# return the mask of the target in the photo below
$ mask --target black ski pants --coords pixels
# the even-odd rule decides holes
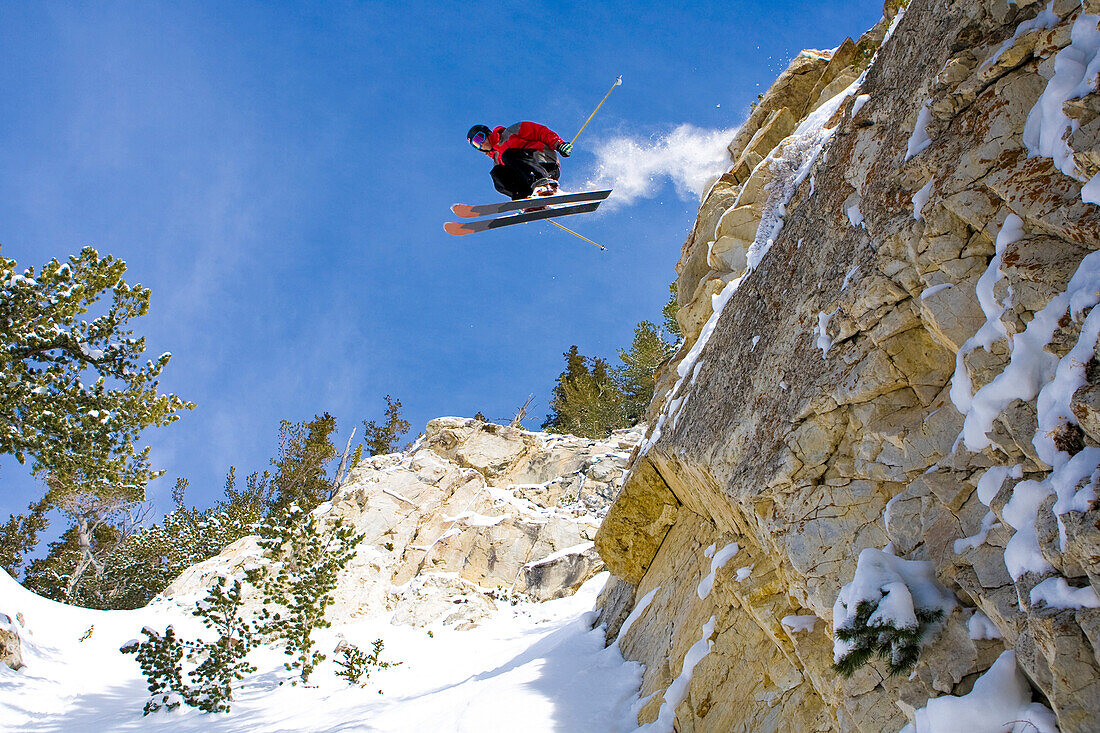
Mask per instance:
[[[560,173],[560,166],[555,152],[551,150],[509,149],[501,154],[502,164],[494,165],[491,174],[496,189],[514,200],[527,198],[532,195],[535,184],[541,180],[548,179],[558,180]]]

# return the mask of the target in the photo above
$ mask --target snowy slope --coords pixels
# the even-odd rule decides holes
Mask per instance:
[[[22,642],[23,669],[15,671],[0,663],[0,731],[202,731],[610,731],[635,729],[634,702],[641,678],[641,664],[624,662],[617,646],[606,649],[603,628],[594,628],[593,604],[608,574],[594,575],[601,567],[589,540],[621,482],[630,449],[640,441],[639,431],[622,431],[606,441],[540,434],[458,418],[440,418],[429,423],[424,437],[405,453],[369,458],[356,468],[335,497],[314,510],[319,517],[340,516],[363,535],[356,555],[340,576],[327,618],[334,626],[313,633],[317,650],[330,656],[309,679],[316,687],[291,686],[282,649],[261,646],[248,657],[258,670],[236,686],[230,715],[215,715],[188,708],[142,716],[148,693],[137,659],[118,650],[148,626],[161,633],[171,623],[181,638],[210,638],[190,611],[218,576],[242,577],[244,568],[267,563],[253,536],[188,569],[148,607],[132,611],[95,611],[67,606],[35,596],[0,571],[0,623],[10,618]],[[366,687],[351,686],[336,674],[333,651],[342,639],[366,651],[378,637],[386,643],[381,658],[401,665],[373,671]],[[257,610],[261,599],[246,591],[246,614]]]
[[[390,624],[381,615],[331,627],[318,635],[318,648],[329,653],[341,637],[366,649],[376,637],[386,640],[383,658],[403,664],[374,672],[366,687],[351,687],[335,674],[331,659],[321,664],[312,689],[278,684],[291,674],[282,670],[283,654],[263,647],[250,657],[259,669],[240,686],[230,714],[205,714],[191,708],[142,716],[141,708],[147,696],[137,662],[117,650],[147,625],[160,629],[172,622],[181,633],[198,633],[187,608],[165,600],[135,611],[96,611],[66,606],[34,596],[0,571],[0,611],[14,618],[20,612],[27,623],[22,633],[25,668],[17,672],[0,665],[0,730],[9,731],[85,732],[155,730],[190,731],[343,731],[633,731],[635,694],[641,679],[641,665],[624,662],[616,646],[605,648],[602,628],[593,628],[592,606],[607,574],[589,580],[575,596],[538,604],[524,603],[500,609],[477,628],[460,632],[440,625],[431,630]]]

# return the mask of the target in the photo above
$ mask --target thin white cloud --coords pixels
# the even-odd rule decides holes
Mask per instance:
[[[736,134],[737,128],[715,130],[701,129],[689,124],[682,124],[667,134],[647,138],[622,136],[609,139],[595,151],[597,162],[585,188],[614,188],[616,192],[608,204],[629,205],[640,199],[655,197],[667,180],[671,181],[679,195],[686,200],[698,199],[708,182],[728,169],[730,162],[726,147]]]

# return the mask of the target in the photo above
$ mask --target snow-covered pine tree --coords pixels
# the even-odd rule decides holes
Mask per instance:
[[[147,680],[150,697],[143,709],[145,716],[163,708],[171,710],[183,703],[207,712],[230,712],[234,682],[255,671],[255,667],[246,661],[246,656],[256,645],[253,623],[242,615],[242,586],[239,579],[219,578],[193,612],[217,636],[211,640],[189,640],[177,638],[172,625],[162,634],[148,627],[143,628],[144,641],[132,640],[122,647],[119,651],[135,655]]]
[[[53,259],[36,272],[33,267],[20,272],[14,260],[0,256],[0,454],[11,454],[22,464],[31,459],[33,472],[46,477],[49,503],[69,516],[77,530],[82,556],[66,582],[66,593],[71,596],[88,569],[101,574],[100,561],[88,552],[95,529],[143,500],[146,482],[160,474],[148,462],[148,448],[139,451],[135,444],[145,427],[162,426],[178,419],[177,412],[194,406],[171,394],[158,394],[158,377],[172,356],[167,353],[143,363],[145,343],[126,327],[130,320],[148,312],[150,290],[124,282],[125,263],[88,247],[63,264]],[[102,314],[90,320],[80,318],[93,309]]]
[[[121,541],[120,532],[111,523],[107,522],[86,529],[83,543],[77,526],[69,527],[57,541],[49,543],[47,555],[30,561],[22,582],[25,587],[40,595],[57,601],[89,608],[108,608],[107,599],[110,593],[110,582],[106,570],[108,566],[105,560]],[[81,566],[89,557],[95,559],[98,567],[94,572],[83,573],[78,577],[74,577]],[[84,564],[85,569],[97,566]]]
[[[157,393],[157,378],[172,356],[168,352],[142,364],[146,343],[125,327],[131,319],[148,313],[150,291],[140,285],[130,286],[123,280],[126,264],[89,247],[63,264],[53,259],[37,272],[32,267],[18,273],[16,261],[0,256],[0,435],[0,453],[12,454],[21,464],[31,457],[36,472],[86,478],[87,485],[141,487],[156,474],[148,463],[148,449],[138,451],[134,444],[144,427],[165,425],[177,419],[177,411],[194,407],[174,395]],[[106,297],[105,313],[89,321],[79,318]]]
[[[48,525],[47,514],[50,508],[49,503],[44,497],[29,504],[26,514],[9,515],[9,521],[0,527],[0,567],[14,578],[18,578],[26,555],[32,552],[38,543],[38,535]]]
[[[342,640],[335,651],[341,654],[341,658],[334,660],[338,668],[337,675],[347,680],[348,684],[358,684],[363,687],[369,678],[371,670],[375,668],[383,669],[400,665],[402,662],[392,662],[380,660],[380,655],[384,648],[384,641],[380,638],[372,642],[372,649],[371,653],[365,653],[355,645]]]
[[[216,555],[228,545],[256,531],[264,514],[263,489],[256,483],[255,475],[248,477],[248,487],[242,491],[236,491],[235,470],[231,467],[226,479],[225,498],[212,507],[201,509],[186,506],[183,501],[182,481],[177,484],[177,505],[158,523],[130,536],[109,559],[107,574],[113,593],[109,600],[108,608],[137,608],[145,605],[185,569]]]
[[[271,562],[268,566],[251,570],[247,578],[263,592],[264,606],[259,615],[258,629],[265,637],[284,642],[286,654],[294,659],[285,665],[287,670],[298,670],[303,684],[307,684],[310,674],[326,656],[313,648],[312,631],[331,625],[325,618],[326,609],[333,603],[338,574],[354,555],[362,535],[356,535],[354,529],[339,518],[323,525],[314,512],[305,513],[296,505],[291,505],[281,514],[268,518],[261,527],[259,543]]]
[[[231,583],[225,578],[213,586],[205,599],[198,604],[193,614],[199,617],[205,626],[217,634],[217,639],[207,642],[191,642],[189,658],[199,663],[190,675],[194,683],[189,686],[187,703],[208,712],[229,712],[234,683],[257,669],[244,658],[257,645],[252,622],[242,616],[242,586],[240,580],[234,579]]]
[[[182,661],[187,651],[186,644],[176,637],[173,626],[168,626],[163,635],[146,625],[141,632],[146,636],[144,641],[133,640],[122,646],[120,651],[129,654],[135,654],[142,671],[147,680],[150,697],[143,707],[143,714],[147,715],[163,708],[170,710],[180,706],[188,698],[189,692],[183,677]]]
[[[860,552],[854,579],[840,589],[833,611],[834,631],[834,670],[846,678],[877,655],[884,659],[891,675],[906,673],[916,665],[923,646],[940,622],[955,606],[954,596],[938,582],[932,562],[902,559],[888,551],[866,548]]]

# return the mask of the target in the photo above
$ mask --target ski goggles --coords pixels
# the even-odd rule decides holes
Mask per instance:
[[[484,131],[479,131],[473,135],[470,139],[471,144],[476,148],[480,148],[482,144],[486,142],[488,138],[488,133],[482,132]]]

